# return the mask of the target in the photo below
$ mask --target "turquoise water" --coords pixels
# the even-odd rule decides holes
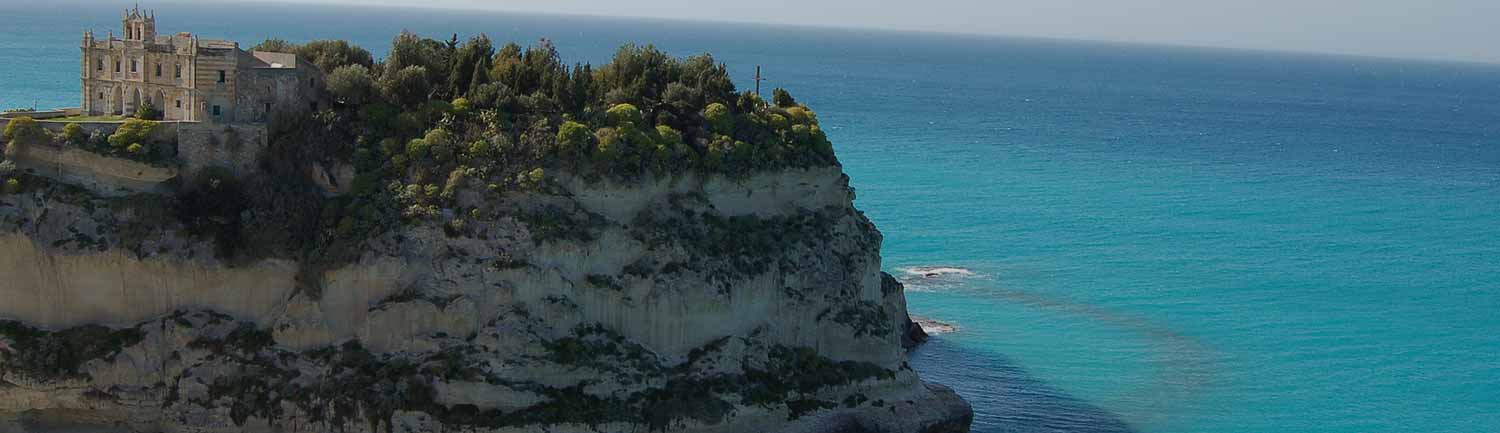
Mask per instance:
[[[1030,40],[713,24],[380,9],[357,11],[322,6],[288,18],[283,6],[227,7],[155,5],[162,31],[190,30],[249,43],[274,34],[291,39],[341,36],[378,51],[403,27],[431,35],[486,33],[500,40],[554,39],[569,61],[603,62],[620,42],[649,41],[677,55],[710,51],[730,65],[743,88],[759,63],[774,86],[784,86],[818,110],[858,191],[858,204],[886,233],[885,268],[907,281],[912,312],[959,325],[915,353],[912,363],[927,379],[949,384],[975,404],[978,432],[1104,431],[1179,432],[1500,432],[1500,67]],[[6,2],[0,13],[0,105],[77,105],[77,44],[82,28],[108,29],[117,24],[119,4],[98,11],[66,1],[45,9]],[[966,271],[925,278],[910,269],[946,266]]]

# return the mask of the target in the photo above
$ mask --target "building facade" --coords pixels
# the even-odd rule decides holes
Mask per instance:
[[[82,112],[88,115],[131,115],[143,104],[149,104],[162,112],[163,120],[224,123],[265,123],[276,111],[317,109],[323,93],[322,73],[313,65],[292,54],[246,51],[233,41],[201,39],[189,33],[157,35],[154,13],[144,13],[136,8],[123,13],[121,38],[111,32],[106,39],[97,39],[91,30],[83,35],[81,62]]]

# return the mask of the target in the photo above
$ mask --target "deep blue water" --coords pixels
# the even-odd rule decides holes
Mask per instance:
[[[929,380],[953,385],[976,406],[978,432],[1098,431],[1195,432],[1500,432],[1500,67],[1034,40],[698,23],[412,10],[313,7],[288,15],[286,6],[190,6],[157,4],[160,30],[236,39],[247,45],[271,35],[289,39],[346,38],[380,53],[403,27],[433,36],[485,32],[499,40],[553,39],[569,61],[604,62],[621,42],[650,42],[680,56],[709,51],[728,63],[744,87],[756,65],[764,65],[771,86],[784,86],[818,111],[858,192],[858,204],[886,234],[885,268],[908,281],[911,311],[960,325],[913,354],[913,365]],[[77,106],[77,45],[83,28],[117,28],[120,3],[94,8],[73,2],[0,2],[0,105]],[[967,270],[933,278],[914,276],[910,269],[937,266]]]

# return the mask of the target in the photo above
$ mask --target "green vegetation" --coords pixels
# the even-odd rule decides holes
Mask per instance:
[[[67,144],[76,146],[84,144],[86,139],[88,138],[86,133],[84,133],[82,127],[76,123],[69,123],[62,129],[62,137]]]
[[[19,143],[23,145],[33,144],[43,142],[50,139],[48,132],[44,129],[32,117],[21,116],[10,120],[3,133],[3,137],[6,142]]]
[[[101,359],[111,359],[125,349],[141,342],[145,334],[136,328],[114,329],[98,325],[86,325],[54,332],[37,329],[15,321],[0,321],[0,346],[0,371],[13,372],[41,381],[47,381],[90,378],[82,369],[88,362]]]
[[[704,272],[724,284],[738,278],[762,274],[776,267],[793,267],[798,265],[785,257],[785,253],[799,248],[815,250],[816,246],[832,241],[834,224],[841,215],[837,210],[808,211],[795,214],[767,218],[749,215],[727,217],[711,212],[697,213],[677,205],[667,209],[649,210],[636,217],[632,227],[632,236],[646,244],[650,249],[669,249],[675,244],[686,250],[691,258],[689,262],[668,264],[661,272],[668,272],[674,268],[686,268]],[[634,271],[645,274],[645,270]]]
[[[136,108],[132,116],[134,119],[158,121],[163,119],[164,113],[149,100],[143,100]]]
[[[403,32],[394,38],[387,58],[376,63],[367,51],[342,41],[314,41],[300,46],[273,39],[256,49],[296,53],[328,73],[325,86],[338,103],[317,112],[279,114],[272,122],[260,170],[237,184],[241,204],[228,207],[254,219],[227,214],[205,219],[189,211],[179,212],[187,221],[212,222],[215,230],[237,231],[217,238],[236,243],[220,251],[238,257],[293,256],[304,264],[301,291],[317,297],[321,269],[353,260],[364,252],[363,243],[403,224],[441,224],[449,236],[466,236],[475,221],[475,209],[459,207],[465,196],[497,200],[509,191],[553,192],[551,180],[577,176],[587,181],[637,182],[644,179],[692,174],[740,177],[763,171],[838,164],[813,112],[782,93],[769,105],[757,95],[735,90],[725,67],[706,55],[677,59],[649,46],[624,45],[605,66],[565,65],[549,41],[525,48],[515,44],[497,45],[483,35],[467,39],[434,40]],[[556,208],[521,210],[520,219],[528,225],[536,242],[592,240],[602,219]],[[355,174],[349,194],[329,199],[304,175],[309,164],[352,164]],[[139,154],[156,155],[155,148],[143,141]]]

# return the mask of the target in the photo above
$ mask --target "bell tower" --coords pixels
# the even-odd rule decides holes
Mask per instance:
[[[125,11],[122,22],[125,40],[130,41],[153,41],[156,35],[154,12],[148,12],[144,13],[140,11],[137,4],[133,9]]]

